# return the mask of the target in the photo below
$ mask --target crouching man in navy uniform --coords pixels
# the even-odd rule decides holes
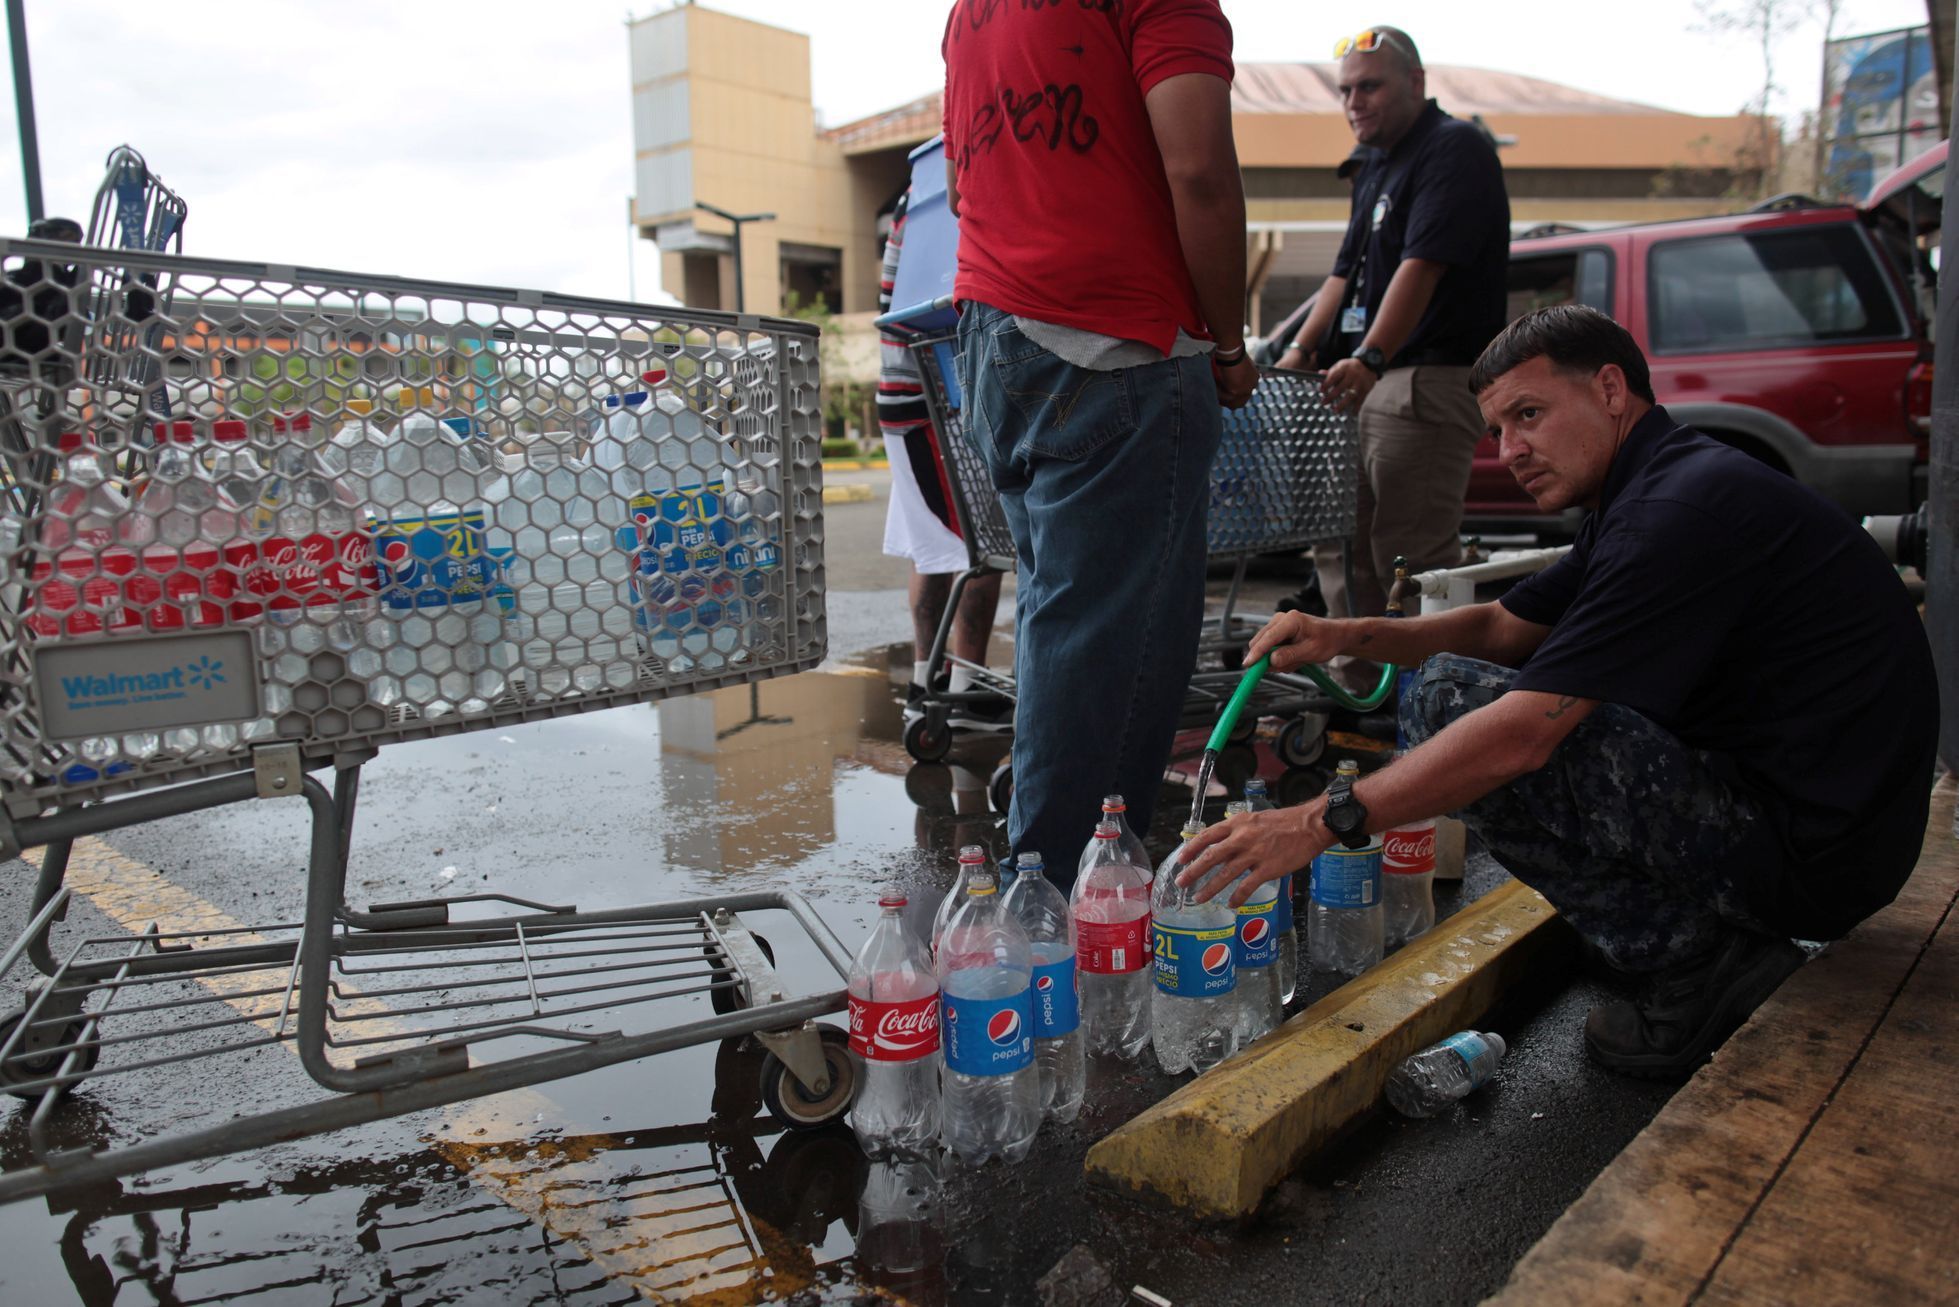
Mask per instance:
[[[1595,309],[1565,305],[1526,314],[1491,343],[1469,375],[1484,419],[1517,482],[1548,513],[1579,505],[1591,510],[1569,555],[1495,601],[1416,618],[1332,620],[1282,613],[1251,642],[1246,662],[1270,650],[1277,671],[1346,654],[1422,667],[1399,711],[1412,748],[1392,766],[1301,807],[1239,816],[1196,839],[1183,878],[1207,897],[1250,869],[1233,902],[1329,848],[1441,812],[1456,812],[1513,875],[1545,894],[1610,968],[1646,979],[1639,998],[1597,1006],[1586,1021],[1585,1047],[1600,1065],[1664,1078],[1690,1073],[1804,960],[1794,940],[1834,940],[1893,899],[1916,862],[1927,820],[1938,720],[1936,684],[1925,629],[1896,573],[1865,533],[1837,507],[1783,474],[1674,420],[1655,402],[1646,362],[1628,332]]]

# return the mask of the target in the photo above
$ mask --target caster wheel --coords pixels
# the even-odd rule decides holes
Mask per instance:
[[[1001,762],[988,782],[988,796],[994,810],[1004,816],[1010,812],[1013,790],[1013,779],[1011,759]]]
[[[942,761],[951,750],[952,734],[950,727],[942,723],[935,726],[929,714],[907,724],[904,731],[903,744],[909,754],[918,762],[929,763]]]
[[[763,1105],[772,1117],[787,1128],[799,1130],[815,1129],[841,1120],[850,1107],[856,1086],[856,1067],[848,1052],[848,1035],[832,1027],[824,1026],[819,1029],[829,1083],[827,1091],[819,1095],[811,1093],[773,1053],[765,1056],[760,1075],[760,1092]]]
[[[38,1022],[46,1017],[60,1015],[43,1006],[43,1017],[37,1017],[37,1028],[30,1032],[13,1055],[0,1064],[0,1090],[26,1100],[38,1100],[47,1091],[43,1089],[23,1089],[19,1086],[60,1072],[67,1057],[67,1048],[80,1038],[85,1021],[78,1015],[59,1027],[40,1026]],[[25,1006],[0,1018],[0,1046],[4,1046],[25,1016]],[[85,1075],[95,1067],[99,1058],[99,1047],[82,1048],[76,1074]]]
[[[741,1010],[744,1005],[737,983],[717,984],[709,993],[711,1009],[717,1014],[726,1015]],[[729,965],[725,956],[717,946],[710,944],[705,950],[710,960],[718,969]],[[775,956],[771,946],[765,938],[756,933],[753,939],[772,967],[775,963]]]
[[[1274,747],[1281,761],[1291,768],[1302,768],[1310,766],[1324,754],[1327,743],[1324,722],[1298,717],[1288,721],[1277,737]]]

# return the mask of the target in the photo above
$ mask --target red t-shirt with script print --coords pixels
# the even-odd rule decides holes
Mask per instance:
[[[1180,327],[1195,337],[1209,337],[1181,251],[1170,192],[1145,105],[1145,95],[1165,78],[1194,72],[1232,80],[1232,31],[1216,0],[958,0],[950,15],[942,49],[948,66],[943,118],[947,155],[956,165],[960,202],[960,237],[955,294],[1021,316],[1142,342],[1168,353]]]

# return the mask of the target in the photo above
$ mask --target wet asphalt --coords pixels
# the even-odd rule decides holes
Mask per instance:
[[[785,1132],[759,1107],[760,1050],[744,1039],[687,1049],[474,1102],[0,1207],[0,1302],[38,1305],[239,1301],[352,1304],[862,1301],[935,1303],[1114,1302],[1137,1284],[1173,1302],[1470,1303],[1485,1295],[1671,1093],[1590,1068],[1578,1047],[1584,1013],[1604,992],[1578,974],[1548,977],[1490,1021],[1512,1050],[1494,1084],[1426,1123],[1377,1116],[1279,1187],[1251,1221],[1207,1227],[1084,1186],[1079,1163],[1091,1142],[1180,1083],[1143,1066],[1093,1066],[1084,1116],[1044,1134],[1028,1162],[973,1172],[901,1174],[865,1163],[846,1131]],[[820,671],[709,696],[391,748],[367,767],[348,885],[355,903],[492,890],[595,908],[788,885],[803,893],[850,948],[868,933],[877,884],[894,880],[929,904],[951,883],[956,848],[997,837],[983,789],[1000,741],[963,741],[946,764],[915,765],[898,742],[909,633],[900,573],[877,555],[882,499],[830,510],[832,660]],[[56,939],[123,938],[142,911],[256,925],[301,919],[306,849],[296,804],[276,800],[172,819],[109,836],[122,894],[79,895]],[[288,1047],[263,1047],[86,1083],[53,1117],[60,1146],[109,1147],[320,1097]],[[757,914],[792,990],[808,993],[838,984],[791,920]],[[0,929],[10,938],[27,916],[32,869],[0,864]],[[30,1159],[25,1109],[0,1105],[0,1163],[11,1169]],[[1237,758],[1301,797],[1324,783],[1319,772],[1285,773],[1264,744]],[[1463,887],[1438,893],[1444,912],[1499,882],[1502,870],[1478,856]],[[1150,843],[1161,854],[1189,792],[1166,785]],[[639,1009],[604,1028],[648,1028],[673,1014]],[[893,1225],[877,1213],[895,1195],[917,1219]],[[1334,987],[1321,975],[1303,988],[1295,1009]],[[203,1046],[188,1035],[152,1042],[179,1052]],[[1262,581],[1267,597],[1298,582],[1283,574]],[[1041,1280],[1074,1249],[1070,1272]]]

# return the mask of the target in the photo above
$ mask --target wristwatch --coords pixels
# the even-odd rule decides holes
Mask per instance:
[[[1336,777],[1327,789],[1327,803],[1324,815],[1325,822],[1344,847],[1357,850],[1366,848],[1371,841],[1366,831],[1367,809],[1352,793],[1353,781],[1345,777]]]
[[[1380,347],[1369,346],[1355,352],[1352,357],[1375,374],[1377,379],[1383,376],[1385,371],[1386,358]]]

